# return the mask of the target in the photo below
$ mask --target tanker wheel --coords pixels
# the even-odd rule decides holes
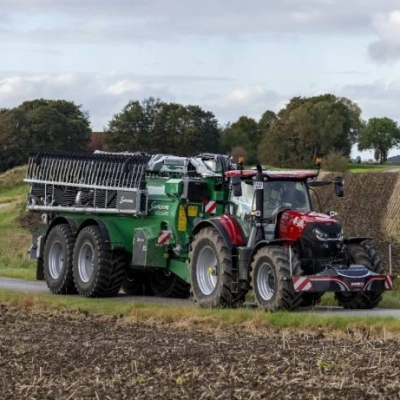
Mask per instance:
[[[338,302],[339,305],[346,309],[371,309],[377,307],[382,298],[383,289],[378,291],[368,291],[346,292],[339,292],[335,293],[335,298]],[[364,265],[365,266],[374,272],[378,273],[382,273],[383,271],[381,259],[375,249],[367,245],[355,244],[348,244],[348,251],[351,263]]]
[[[44,248],[43,267],[44,278],[48,287],[53,294],[71,294],[76,293],[76,290],[73,279],[72,270],[73,248],[75,239],[70,227],[68,224],[60,224],[53,227],[47,237]]]
[[[129,272],[126,276],[122,284],[122,289],[127,295],[138,296],[150,296],[154,294],[150,288],[148,275],[141,272],[133,271],[135,272]]]
[[[113,252],[108,243],[103,236],[99,227],[95,225],[91,225],[82,229],[77,238],[74,249],[73,266],[73,275],[76,287],[80,295],[87,297],[109,297],[117,295],[124,279],[127,265],[127,260],[125,252]]]
[[[250,272],[251,282],[256,302],[260,308],[265,311],[272,312],[279,310],[293,310],[298,308],[302,300],[302,294],[294,291],[293,285],[290,276],[290,264],[288,251],[285,247],[271,246],[259,248],[253,259]],[[301,269],[299,260],[294,256],[292,260],[293,275],[301,275]]]
[[[155,296],[161,297],[182,298],[188,298],[190,294],[190,285],[169,271],[168,270],[160,269],[150,274],[149,279],[149,286],[151,293]]]
[[[212,227],[208,227],[203,229],[198,233],[194,237],[190,254],[190,271],[191,289],[194,299],[200,306],[207,307],[237,307],[243,303],[247,292],[242,290],[237,293],[232,293],[232,260],[231,253],[218,231]]]

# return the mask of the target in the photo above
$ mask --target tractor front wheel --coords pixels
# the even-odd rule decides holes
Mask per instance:
[[[250,274],[255,300],[259,307],[265,311],[272,312],[280,310],[292,310],[298,308],[302,300],[301,294],[294,291],[290,273],[290,261],[287,248],[275,246],[267,246],[259,249],[253,258]],[[300,263],[295,256],[292,259],[292,275],[300,275]]]
[[[346,309],[372,309],[378,306],[379,303],[382,299],[383,290],[378,291],[369,291],[347,292],[339,292],[335,294],[335,298],[338,302],[339,305]],[[355,244],[349,244],[348,249],[349,257],[352,264],[360,264],[365,266],[374,272],[378,273],[382,273],[383,271],[381,259],[375,249],[367,245]]]

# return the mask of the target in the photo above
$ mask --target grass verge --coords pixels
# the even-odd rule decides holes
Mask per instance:
[[[0,184],[0,273],[2,276],[18,278],[30,280],[35,278],[35,263],[28,259],[27,252],[30,246],[31,240],[31,235],[29,231],[21,227],[20,218],[25,214],[26,201],[25,201],[28,191],[28,185],[22,182],[25,172],[25,168],[20,168],[1,175]]]
[[[327,316],[311,312],[291,313],[287,312],[267,313],[251,309],[238,309],[234,310],[222,309],[202,309],[195,306],[172,306],[135,302],[128,303],[122,302],[114,302],[98,299],[84,299],[77,296],[63,296],[34,294],[30,295],[6,290],[0,290],[0,303],[6,303],[18,307],[29,308],[51,312],[61,311],[67,309],[83,313],[113,316],[130,324],[141,323],[160,325],[166,324],[178,328],[190,330],[225,330],[232,329],[254,333],[261,332],[266,329],[288,329],[293,328],[297,330],[330,333],[340,332],[347,333],[357,330],[374,334],[400,333],[400,326],[398,319],[390,317],[359,317]]]

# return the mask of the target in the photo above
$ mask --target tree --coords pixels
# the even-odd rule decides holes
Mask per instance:
[[[400,146],[400,130],[396,122],[389,118],[385,117],[383,118],[373,118],[369,119],[364,129],[359,136],[358,150],[375,150],[375,159],[382,164],[386,162],[388,157],[388,153],[391,148]]]
[[[72,102],[61,100],[52,100],[39,99],[31,101],[26,101],[19,106],[11,109],[2,109],[0,113],[0,171],[26,163],[30,154],[43,149],[55,149],[72,150],[85,149],[90,139],[91,131],[87,113],[81,111],[81,106],[77,106]]]
[[[325,156],[333,151],[338,152],[347,157],[350,155],[352,145],[358,137],[362,124],[360,117],[361,111],[356,104],[345,98],[339,98],[331,94],[326,94],[319,96],[307,98],[298,97],[292,98],[286,108],[279,112],[277,118],[273,119],[267,131],[263,135],[258,150],[259,159],[262,163],[282,167],[313,167],[316,156]]]
[[[277,116],[273,111],[267,110],[262,115],[258,123],[258,127],[260,131],[262,134],[266,134],[270,128],[277,118]]]
[[[185,106],[175,103],[165,103],[158,99],[149,98],[142,101],[131,101],[117,114],[111,119],[106,130],[104,142],[105,148],[110,151],[148,152],[153,154],[164,153],[186,156],[202,152],[219,152],[219,139],[220,133],[217,121],[212,113],[203,110],[198,106],[193,105]]]
[[[244,161],[247,163],[252,164],[257,162],[257,148],[261,135],[257,122],[253,119],[242,115],[238,120],[225,128],[221,134],[221,144],[223,151],[232,154],[233,149],[244,148],[248,158]]]

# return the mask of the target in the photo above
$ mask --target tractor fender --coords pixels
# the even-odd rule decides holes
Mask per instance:
[[[249,259],[249,263],[251,263],[253,257],[259,249],[265,247],[270,246],[274,246],[289,247],[294,245],[297,241],[292,239],[284,238],[278,238],[280,239],[268,240],[263,240],[257,243],[252,250]]]
[[[192,236],[198,233],[203,228],[211,226],[215,228],[219,233],[223,239],[227,247],[231,250],[237,246],[241,246],[245,245],[245,237],[244,233],[242,229],[235,219],[231,216],[227,215],[222,216],[203,220],[197,224],[194,228],[192,232]]]

